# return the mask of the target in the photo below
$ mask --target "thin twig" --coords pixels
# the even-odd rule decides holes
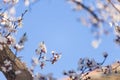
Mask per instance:
[[[40,52],[40,56],[39,56],[38,60],[40,60],[42,55],[42,52]]]
[[[29,10],[25,10],[24,13],[23,12],[21,16],[23,19],[23,17],[28,11]]]
[[[120,13],[120,10],[113,4],[111,0],[109,0],[109,1],[114,8]]]
[[[82,3],[75,0],[72,1],[74,2],[78,5],[79,5],[91,14],[97,21],[101,21],[98,17],[94,12],[95,11],[93,11],[88,7],[86,6]]]

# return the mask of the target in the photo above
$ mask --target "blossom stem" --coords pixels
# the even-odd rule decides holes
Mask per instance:
[[[109,0],[109,1],[114,8],[120,13],[120,10],[110,1],[112,0]]]
[[[21,17],[23,18],[23,17],[26,13],[27,12],[29,11],[27,10],[25,10],[24,13],[23,12]]]
[[[86,6],[82,3],[75,0],[72,0],[78,5],[79,5],[92,15],[98,22],[101,21],[98,17],[97,14],[93,13],[95,12],[93,11],[88,7]]]
[[[40,52],[40,56],[39,56],[38,60],[40,60],[42,55],[42,52]]]
[[[103,65],[106,60],[106,58],[104,58],[104,60],[100,63],[97,64],[102,65]]]

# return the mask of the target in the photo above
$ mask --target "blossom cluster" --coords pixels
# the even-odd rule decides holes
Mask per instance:
[[[33,80],[57,80],[57,79],[53,77],[51,73],[46,75],[44,75],[39,73],[35,75]]]
[[[25,0],[21,1],[25,4],[22,6],[25,6],[25,11],[21,12],[21,15],[18,14],[16,8],[20,6],[16,6],[18,5],[22,2],[19,0],[1,0],[0,3],[1,6],[0,11],[0,50],[2,50],[4,45],[6,45],[10,47],[12,47],[17,51],[21,51],[23,49],[24,45],[23,46],[24,42],[25,40],[26,42],[26,34],[24,34],[23,38],[20,39],[23,39],[19,42],[17,42],[15,37],[14,34],[15,36],[17,32],[21,27],[22,29],[23,19],[23,18],[26,13],[27,12],[28,12],[30,5],[38,1],[39,0]]]
[[[23,34],[21,38],[17,41],[15,36],[20,28],[22,28],[23,24],[23,20],[24,16],[28,11],[29,10],[31,5],[36,2],[40,0],[24,0],[21,2],[20,0],[2,0],[1,2],[0,0],[0,4],[2,7],[0,9],[0,50],[2,51],[5,46],[8,46],[10,48],[15,49],[15,58],[13,60],[5,60],[1,68],[3,72],[12,74],[14,75],[10,77],[16,78],[15,77],[16,75],[21,73],[21,71],[15,71],[14,68],[13,64],[15,60],[18,52],[22,50],[24,47],[25,41],[27,41],[27,37],[26,33]],[[38,65],[43,69],[44,65],[45,67],[45,62],[49,62],[53,64],[60,59],[60,55],[62,55],[54,51],[52,51],[52,58],[51,56],[48,60],[48,58],[46,58],[47,50],[46,46],[44,42],[41,42],[39,46],[36,50],[37,51],[35,51],[38,56],[39,54],[38,58],[32,58],[32,66],[30,70],[29,70],[32,75],[33,73],[34,67]],[[18,14],[16,8],[20,6],[16,6],[22,3],[23,2],[24,3],[25,11],[21,12],[21,15],[19,15],[19,12]],[[33,76],[37,78],[40,80],[42,79],[44,80],[45,76],[40,76],[40,79],[39,79],[38,75]],[[10,61],[14,61],[12,62]],[[50,76],[49,78],[51,78]],[[36,78],[35,80],[37,80]]]
[[[120,29],[118,29],[120,25],[120,7],[119,9],[120,5],[120,1],[118,0],[95,0],[91,1],[85,0],[68,0],[69,2],[73,4],[75,12],[76,11],[80,11],[80,16],[79,21],[85,25],[86,26],[90,27],[90,29],[92,33],[95,38],[95,39],[96,40],[92,41],[92,45],[95,49],[96,48],[99,46],[101,39],[100,39],[103,34],[108,35],[111,31],[112,29],[112,33],[114,30],[115,36],[116,36],[120,35],[120,33],[117,31]],[[117,44],[119,44],[120,43],[117,39]]]
[[[20,16],[15,16],[17,15],[16,10],[16,8],[15,10],[17,4],[19,4],[19,0],[2,0],[0,5],[4,6],[2,8],[1,6],[0,13],[0,50],[4,49],[3,48],[3,46],[8,45],[6,46],[13,47],[16,51],[20,51],[24,46],[23,44],[25,40],[26,35],[25,34],[21,40],[23,42],[18,42],[17,44],[16,37],[15,39],[14,34],[15,36],[19,28],[21,28],[23,23],[22,20],[23,22],[23,17],[28,10],[26,10],[22,13],[21,14]],[[28,1],[30,0],[26,0],[24,1]]]
[[[102,66],[106,59],[108,55],[105,51],[103,54],[104,60],[100,63],[99,63],[93,59],[85,58],[80,58],[78,62],[78,66],[77,70],[79,71],[70,70],[66,72],[66,71],[62,74],[69,76],[70,79],[75,80],[80,80],[78,79],[83,80],[88,80],[92,78],[89,76],[88,77],[89,72],[93,71],[94,70],[99,69],[105,74],[106,74],[112,71],[111,68],[111,66],[108,66],[103,69],[103,67]]]
[[[8,72],[12,70],[12,65],[11,61],[10,61],[6,59],[4,62],[4,64],[1,68],[3,72]]]
[[[3,3],[6,4],[10,4],[14,5],[20,2],[20,0],[3,0]],[[32,3],[38,0],[24,0],[24,5],[27,6],[28,6]]]
[[[119,74],[120,62],[118,61],[111,65],[108,65],[101,68],[99,68],[95,70],[90,72],[88,72],[82,75],[81,77],[81,80],[92,80],[92,79],[95,79],[95,80],[100,79],[100,80],[107,79],[107,77],[110,77],[111,75],[114,75],[112,76],[114,80],[115,79],[116,80],[116,78],[115,77],[116,77],[115,75],[118,75]],[[94,76],[93,75],[91,75],[93,72]],[[105,78],[104,76],[106,76]],[[115,76],[114,78],[113,76]]]
[[[85,17],[89,19],[85,21],[88,21],[86,22],[88,25],[92,24],[97,23],[97,25],[98,26],[100,26],[98,23],[101,22],[103,23],[101,24],[105,24],[103,22],[106,22],[109,24],[109,22],[111,24],[115,24],[119,23],[120,19],[118,16],[119,16],[119,12],[115,9],[115,7],[119,9],[119,4],[120,4],[118,0],[110,0],[98,1],[100,0],[93,1],[89,1],[89,3],[90,4],[85,3],[88,2],[87,0],[69,0],[77,5],[75,7],[77,10],[77,7],[81,6],[81,10],[80,8],[81,11],[85,10],[85,7],[84,7],[79,3],[85,4],[83,5],[87,7],[87,8],[91,8],[89,9],[94,13],[89,13],[89,11],[88,12],[89,14],[88,17]],[[112,5],[112,4],[115,6],[114,8]],[[95,21],[95,18],[99,18],[97,19],[99,20],[96,19]],[[96,6],[91,5],[93,4]],[[97,11],[99,12],[94,12]],[[107,25],[109,26],[111,25]],[[95,16],[96,14],[96,17]]]
[[[51,62],[49,63],[53,64],[61,58],[61,53],[58,53],[54,51],[51,51],[52,57],[48,58],[47,57],[46,53],[47,55],[47,48],[44,41],[43,41],[41,42],[40,43],[37,49],[35,50],[36,54],[38,57],[33,57],[31,62],[32,64],[31,69],[30,67],[30,72],[33,76],[35,79],[36,80],[43,80],[47,77],[49,76],[36,75],[32,74],[34,73],[34,69],[38,64],[42,70],[46,64],[46,62]],[[51,76],[51,78],[52,78],[52,77]]]
[[[16,71],[14,69],[14,62],[16,58],[18,52],[22,50],[24,47],[25,42],[27,41],[27,37],[26,33],[23,34],[21,38],[17,41],[15,35],[16,37],[16,35],[18,31],[18,30],[22,28],[23,24],[24,15],[27,13],[30,8],[31,5],[36,2],[40,0],[1,0],[0,3],[1,7],[0,8],[0,51],[2,51],[6,45],[7,46],[10,48],[15,49],[15,58],[12,60],[6,59],[3,63],[1,68],[4,73],[13,74],[12,76],[10,75],[13,78],[17,77],[15,76],[21,73],[21,71],[20,70]],[[32,75],[33,73],[34,67],[38,65],[43,69],[44,65],[45,67],[46,62],[49,62],[53,64],[60,59],[60,55],[62,55],[54,51],[52,51],[52,58],[51,56],[48,60],[48,58],[46,58],[47,50],[46,46],[44,42],[41,42],[39,46],[36,50],[37,51],[35,51],[38,56],[39,54],[38,58],[32,58],[32,66],[30,70],[29,70]],[[17,14],[17,8],[20,6],[17,6],[23,2],[24,4],[25,10],[21,12],[21,14],[20,16],[18,12]],[[34,78],[37,78],[40,80],[45,80],[45,77],[52,79],[51,78],[51,77],[47,75],[48,76],[43,76],[45,75],[39,77],[39,75],[35,75]],[[34,79],[36,80],[38,79]]]
[[[67,71],[69,72],[64,71],[63,74],[63,75],[67,75],[71,80],[79,80],[78,76],[76,72],[77,71],[71,70]]]
[[[47,62],[51,62],[53,64],[60,59],[61,56],[62,55],[54,51],[51,52],[52,56],[50,59],[47,59],[46,55],[47,51],[46,45],[45,45],[44,41],[42,41],[39,46],[35,51],[38,56],[39,54],[39,58],[37,60],[36,58],[32,58],[32,64],[34,65],[38,65],[36,64],[40,63],[40,66],[42,70],[45,65],[46,60]]]

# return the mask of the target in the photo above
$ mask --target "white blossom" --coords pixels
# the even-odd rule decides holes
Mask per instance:
[[[0,24],[3,25],[7,24],[6,23],[6,19],[4,18],[0,20]]]
[[[7,66],[11,65],[11,61],[10,61],[6,59],[4,62],[4,65]]]
[[[113,27],[113,23],[111,22],[109,22],[110,27]]]
[[[82,2],[82,0],[76,0],[74,1],[81,2]]]
[[[7,39],[0,34],[0,43],[7,43]]]
[[[30,5],[30,1],[29,0],[25,0],[24,2],[25,6],[29,6]]]
[[[0,43],[0,50],[3,50],[3,47]]]
[[[3,72],[6,72],[7,71],[5,67],[2,66],[1,68]]]
[[[9,13],[12,15],[15,15],[16,12],[15,7],[13,7],[9,9]]]
[[[43,42],[41,42],[39,46],[41,50],[43,53],[47,53],[47,49],[45,43]]]
[[[4,3],[8,3],[12,0],[3,0]]]
[[[12,70],[12,66],[10,66],[9,68],[8,66],[7,72],[11,71]]]
[[[16,44],[14,47],[17,51],[21,51],[24,47],[23,45]]]
[[[52,54],[55,54],[55,51],[51,51]]]
[[[36,54],[39,55],[41,51],[41,49],[39,48],[35,50]]]
[[[2,15],[4,19],[8,19],[9,18],[8,13],[7,11],[2,14]]]
[[[13,4],[16,4],[20,1],[18,0],[12,0],[13,2]]]
[[[5,61],[4,59],[4,64],[1,68],[4,72],[8,72],[12,70],[12,64],[10,60],[6,59]]]
[[[18,75],[22,73],[22,71],[18,70],[14,72],[16,73],[14,74]]]
[[[98,47],[101,42],[101,40],[93,40],[91,44],[93,46],[91,47],[97,48],[98,48]]]
[[[38,65],[39,63],[38,58],[33,57],[32,60],[33,65]]]
[[[7,44],[10,45],[14,45],[16,42],[15,38],[13,36],[9,35],[7,38]]]

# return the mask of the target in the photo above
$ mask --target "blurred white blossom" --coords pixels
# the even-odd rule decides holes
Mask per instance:
[[[12,7],[12,9],[11,7],[9,11],[10,15],[15,15],[16,14],[16,10],[15,7]]]
[[[17,4],[19,1],[20,0],[12,0],[13,4]]]
[[[6,72],[7,71],[5,67],[2,66],[1,68],[3,72]]]
[[[34,67],[35,66],[39,64],[38,58],[33,57],[32,59],[32,63]]]
[[[7,35],[7,44],[10,45],[14,45],[16,42],[15,38],[13,36],[9,35],[8,37]]]
[[[22,71],[18,70],[16,72],[15,70],[15,75],[18,75],[22,73]]]
[[[47,49],[45,44],[44,41],[40,43],[39,47],[41,50],[41,52],[46,53],[47,53]]]
[[[7,43],[7,39],[0,34],[0,43],[2,43],[6,44]]]
[[[98,48],[99,44],[100,46],[101,40],[93,40],[91,44],[93,48]]]
[[[0,50],[3,50],[3,46],[1,44],[0,46]]]
[[[30,5],[30,1],[28,0],[24,0],[24,2],[25,6],[29,6]]]
[[[16,44],[14,47],[16,50],[16,51],[20,51],[25,47],[23,45]]]
[[[10,60],[6,59],[5,61],[4,59],[4,65],[1,66],[2,71],[7,72],[11,71],[13,68],[12,69],[12,64]]]

